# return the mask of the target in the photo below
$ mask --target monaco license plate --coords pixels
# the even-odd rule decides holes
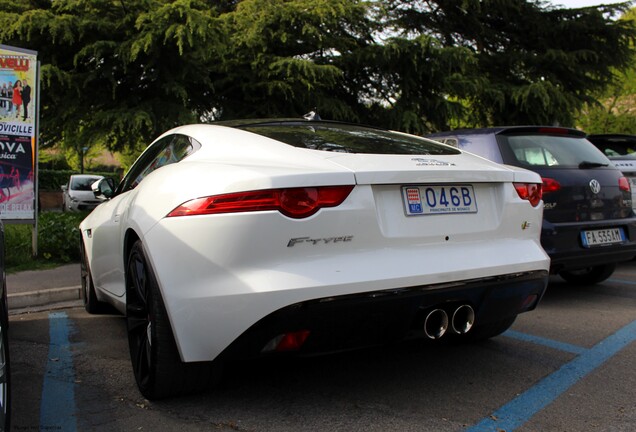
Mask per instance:
[[[610,229],[591,230],[581,231],[581,237],[583,246],[587,248],[591,247],[615,244],[625,242],[626,240],[625,234],[623,228],[608,228]]]
[[[421,215],[444,214],[477,213],[477,203],[472,185],[419,185],[417,186],[402,186],[403,199],[407,216]]]

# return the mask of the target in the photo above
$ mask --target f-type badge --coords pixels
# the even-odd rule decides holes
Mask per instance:
[[[596,179],[592,179],[589,184],[591,190],[594,194],[598,194],[599,193],[601,189],[601,185],[600,184]]]
[[[349,236],[344,236],[321,238],[313,238],[307,237],[293,238],[288,241],[287,247],[293,247],[298,244],[307,244],[315,246],[318,245],[323,245],[340,243],[345,242],[352,242],[354,235],[347,235]]]
[[[446,162],[433,159],[419,158],[412,158],[411,160],[416,162],[416,166],[455,166],[455,164],[453,163]]]

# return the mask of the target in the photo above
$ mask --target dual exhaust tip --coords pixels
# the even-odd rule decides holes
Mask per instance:
[[[448,312],[444,309],[438,308],[432,310],[427,313],[424,320],[424,332],[427,337],[434,340],[439,339],[445,335],[450,327],[454,333],[460,335],[468,333],[474,325],[475,317],[474,309],[469,304],[464,304]]]

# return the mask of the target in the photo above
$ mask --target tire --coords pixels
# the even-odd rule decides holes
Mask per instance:
[[[107,307],[104,303],[100,302],[97,298],[88,261],[83,243],[83,242],[80,243],[81,263],[81,282],[84,307],[87,312],[91,314],[98,314],[106,311]]]
[[[481,325],[475,325],[472,330],[465,335],[469,341],[482,341],[499,335],[503,333],[511,327],[517,318],[516,314],[512,317]]]
[[[590,285],[602,282],[610,277],[614,273],[616,266],[615,264],[608,264],[604,265],[596,266],[577,270],[559,272],[559,275],[567,282],[580,285]]]
[[[181,361],[168,317],[155,276],[148,263],[141,242],[137,241],[133,246],[128,258],[126,270],[126,315],[129,346],[134,375],[140,391],[147,399],[152,400],[204,391],[211,385],[213,378],[220,376],[220,361],[191,363],[185,363]]]

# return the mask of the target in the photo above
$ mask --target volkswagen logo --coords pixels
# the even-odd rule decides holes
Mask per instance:
[[[601,185],[600,184],[596,179],[592,179],[589,184],[591,190],[594,194],[598,194],[599,193],[601,189]]]

